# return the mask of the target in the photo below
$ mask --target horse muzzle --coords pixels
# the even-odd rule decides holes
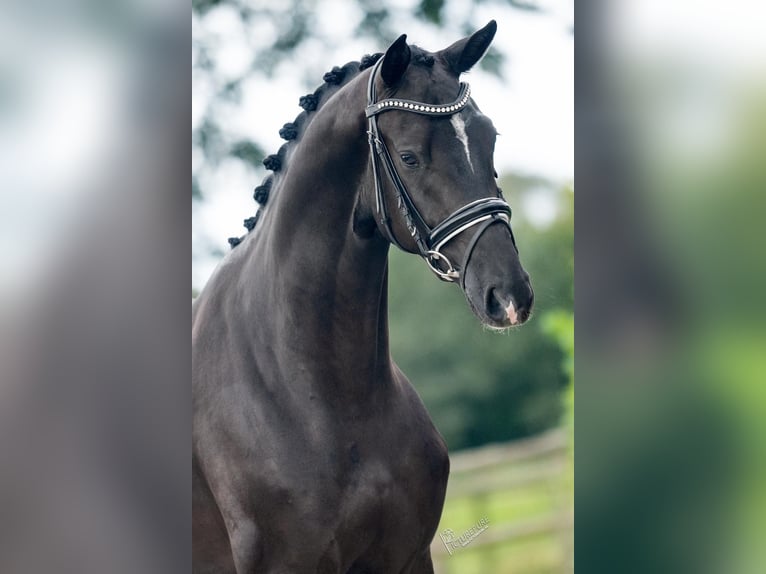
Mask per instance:
[[[514,244],[507,226],[497,225],[489,228],[476,245],[474,254],[469,263],[463,270],[463,290],[470,307],[476,316],[487,326],[501,329],[522,324],[529,319],[534,303],[534,294],[528,274],[522,267]]]

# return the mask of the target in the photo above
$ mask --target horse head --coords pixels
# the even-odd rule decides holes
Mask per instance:
[[[534,297],[528,275],[522,266],[510,224],[511,210],[497,185],[493,157],[497,133],[491,120],[481,112],[471,96],[469,86],[460,82],[460,76],[469,70],[483,57],[496,33],[496,23],[492,21],[482,29],[438,52],[432,53],[407,44],[405,34],[396,40],[373,69],[369,77],[367,114],[375,193],[375,210],[378,229],[383,236],[406,251],[420,254],[440,278],[460,285],[473,312],[486,326],[504,328],[525,322],[530,315]]]

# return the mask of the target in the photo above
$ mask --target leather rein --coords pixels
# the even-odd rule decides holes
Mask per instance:
[[[376,198],[376,207],[379,225],[385,238],[402,250],[407,251],[396,238],[391,227],[391,221],[384,197],[380,164],[388,175],[393,185],[398,208],[415,243],[420,254],[434,273],[443,281],[452,282],[460,281],[460,286],[464,288],[465,272],[474,248],[481,236],[488,227],[497,222],[507,225],[510,231],[511,206],[500,196],[475,200],[459,208],[434,227],[429,226],[419,212],[397,172],[392,158],[381,137],[376,118],[381,113],[394,110],[432,116],[451,116],[466,107],[470,100],[470,86],[461,82],[457,99],[450,104],[434,105],[408,100],[393,98],[376,101],[375,78],[382,62],[382,57],[372,70],[369,78],[367,96],[368,104],[365,111],[368,122],[368,135]],[[465,231],[479,225],[474,232],[460,266],[456,268],[441,250],[448,242]]]

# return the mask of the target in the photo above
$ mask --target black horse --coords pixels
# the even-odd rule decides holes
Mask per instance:
[[[280,132],[290,142],[264,162],[274,173],[256,191],[256,199],[270,204],[244,223],[249,231],[223,261],[193,306],[193,560],[196,573],[334,573],[433,573],[429,547],[439,522],[449,471],[447,448],[415,391],[390,357],[387,318],[387,256],[390,243],[421,256],[439,278],[458,283],[475,315],[489,327],[504,328],[526,321],[534,299],[528,276],[521,266],[510,226],[510,208],[497,188],[492,156],[496,133],[490,119],[482,114],[458,78],[482,57],[497,31],[495,22],[435,54],[409,45],[403,35],[385,52],[331,70],[319,90],[300,99],[305,111]]]

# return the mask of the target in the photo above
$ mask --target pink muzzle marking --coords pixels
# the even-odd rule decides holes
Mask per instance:
[[[506,309],[506,313],[511,324],[514,325],[518,323],[518,316],[513,302],[511,301]]]

